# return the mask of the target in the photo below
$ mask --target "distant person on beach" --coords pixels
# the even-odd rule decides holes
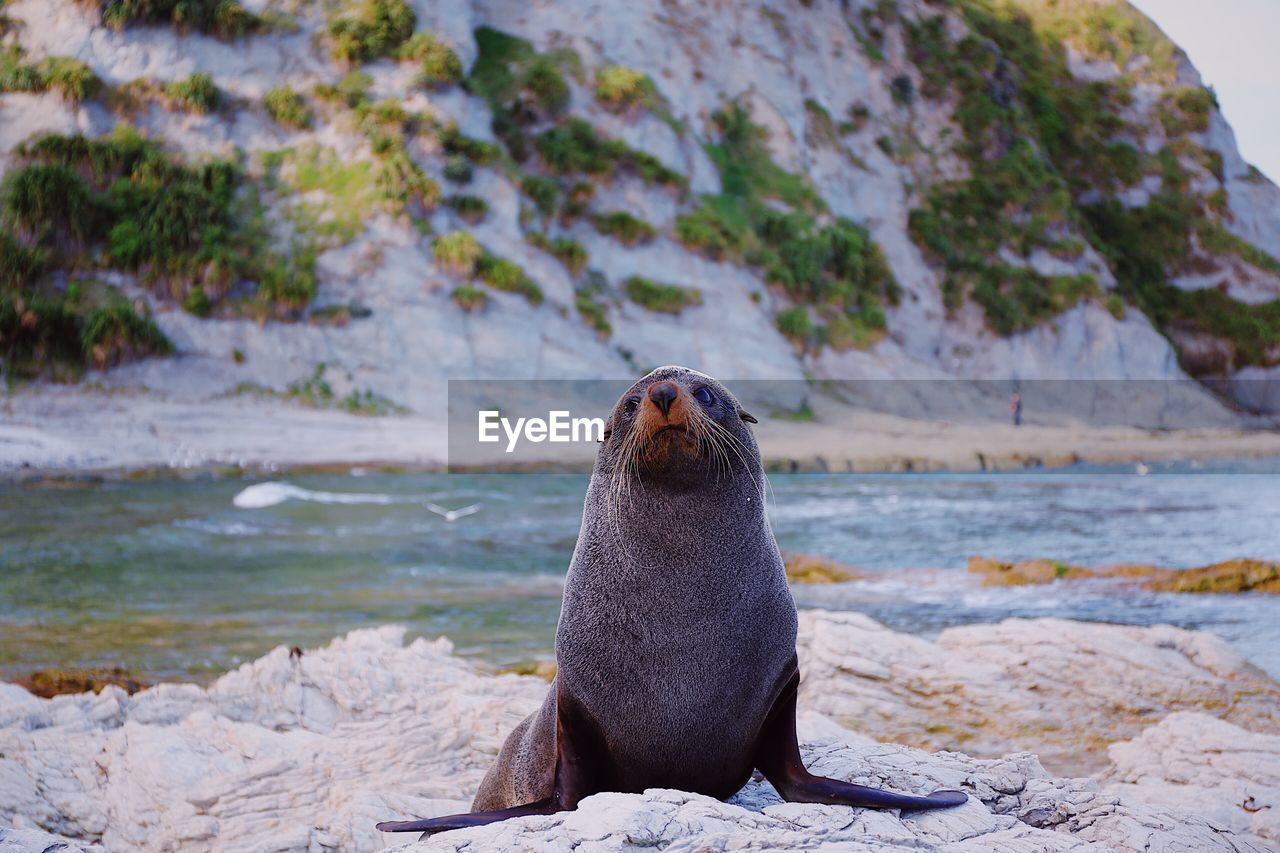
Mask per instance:
[[[1015,391],[1011,396],[1010,401],[1010,410],[1012,414],[1013,422],[1014,426],[1020,426],[1022,418],[1022,399],[1019,392]]]

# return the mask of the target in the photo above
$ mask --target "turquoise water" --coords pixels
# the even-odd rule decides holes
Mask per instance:
[[[145,677],[206,679],[279,644],[314,646],[353,628],[400,621],[415,634],[450,636],[460,652],[501,666],[550,656],[561,583],[579,525],[586,478],[563,475],[367,474],[290,476],[287,488],[259,487],[263,480],[174,479],[86,484],[0,484],[0,678],[46,667],[121,665]],[[862,610],[896,628],[929,636],[950,625],[1045,615],[1139,624],[1163,622],[1218,631],[1271,673],[1280,675],[1280,601],[1270,596],[1194,596],[1150,593],[1089,582],[1011,589],[980,588],[963,568],[973,553],[1007,559],[1045,557],[1088,565],[1133,561],[1187,567],[1239,556],[1280,559],[1280,466],[1253,464],[1157,467],[1149,476],[1100,469],[1022,474],[774,475],[772,520],[782,548],[824,554],[875,573],[873,582],[796,589],[800,605]],[[429,502],[445,509],[479,505],[474,513],[450,522],[426,507]]]

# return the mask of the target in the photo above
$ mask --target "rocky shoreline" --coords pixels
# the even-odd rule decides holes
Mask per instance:
[[[493,673],[456,658],[447,640],[404,642],[404,629],[392,626],[355,632],[303,654],[283,647],[224,676],[208,688],[167,683],[130,695],[118,688],[39,700],[17,685],[0,684],[0,851],[42,850],[59,841],[71,849],[373,850],[398,844],[425,849],[730,849],[799,846],[847,850],[1108,850],[1265,851],[1280,844],[1280,686],[1212,634],[1160,626],[1145,629],[1038,618],[948,629],[934,642],[889,630],[861,614],[805,611],[801,614],[802,729],[807,761],[828,775],[913,791],[959,786],[971,794],[970,803],[952,811],[911,815],[781,803],[766,782],[754,780],[727,804],[677,791],[597,795],[572,812],[445,834],[423,843],[374,831],[373,822],[392,816],[437,814],[464,808],[509,728],[539,703],[547,683],[538,677]]]

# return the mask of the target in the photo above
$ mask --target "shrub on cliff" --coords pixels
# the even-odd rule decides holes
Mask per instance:
[[[234,39],[267,29],[266,19],[249,11],[236,0],[79,0],[82,4],[99,8],[103,24],[119,30],[132,25],[170,25],[181,31],[191,29],[225,39]]]
[[[471,195],[456,195],[448,198],[445,203],[455,211],[465,221],[472,224],[479,222],[485,217],[488,211],[488,205],[483,198]]]
[[[595,80],[595,94],[598,101],[613,110],[623,110],[631,106],[645,103],[654,97],[653,83],[645,74],[622,65],[610,65],[597,70]]]
[[[700,290],[656,282],[641,276],[631,276],[624,283],[625,292],[630,300],[651,311],[670,314],[679,314],[686,308],[701,304],[702,300]]]
[[[420,70],[416,80],[417,84],[429,88],[434,88],[457,84],[463,79],[464,71],[460,58],[450,46],[432,34],[425,32],[416,32],[396,50],[396,57],[403,61],[417,61],[420,65]]]
[[[40,92],[52,89],[58,91],[68,101],[76,103],[94,96],[101,87],[101,81],[88,65],[81,61],[67,57],[57,56],[48,57],[34,65],[25,63],[23,50],[17,45],[11,45],[0,53],[0,92]]]
[[[531,199],[539,212],[545,217],[551,216],[555,212],[560,196],[560,189],[556,181],[548,178],[536,175],[525,175],[521,180],[520,187],[522,192]]]
[[[111,366],[138,356],[171,351],[172,347],[168,340],[150,317],[139,315],[128,302],[117,298],[105,306],[95,309],[84,318],[81,329],[81,347],[84,354],[96,366],[100,368]]]
[[[279,255],[267,247],[267,237],[240,192],[247,184],[238,164],[224,159],[189,165],[126,127],[109,136],[97,139],[51,134],[33,139],[15,149],[17,164],[6,177],[0,195],[0,216],[26,243],[47,249],[51,269],[66,269],[104,261],[111,267],[135,273],[164,296],[185,304],[190,294],[199,291],[200,297],[214,304],[239,280],[261,281],[280,263],[294,276],[306,276],[310,262],[305,256]]]
[[[814,327],[808,312],[803,306],[795,306],[779,312],[776,318],[776,323],[780,332],[791,341],[801,346],[807,346],[813,337]]]
[[[625,211],[609,211],[596,214],[592,217],[592,223],[598,232],[613,237],[626,246],[632,246],[653,240],[656,232],[650,224]]]
[[[588,258],[588,253],[584,246],[573,238],[567,237],[550,238],[539,232],[532,231],[525,234],[525,238],[528,243],[555,257],[563,263],[571,275],[576,276],[584,268]]]
[[[451,291],[451,297],[458,306],[469,313],[483,308],[487,304],[488,295],[484,290],[471,285],[462,285]]]
[[[210,113],[217,109],[221,99],[220,92],[209,74],[201,72],[170,82],[164,86],[164,92],[181,109],[202,113]]]
[[[533,304],[540,304],[544,297],[540,286],[526,274],[523,268],[509,260],[484,252],[476,263],[476,275],[488,284],[498,290],[524,295]]]
[[[482,253],[480,245],[470,233],[465,231],[456,231],[438,237],[433,244],[433,252],[441,266],[459,276],[470,277],[475,271],[475,266]]]
[[[46,87],[60,92],[66,100],[76,103],[93,97],[101,87],[101,81],[93,70],[84,62],[68,57],[55,56],[44,59],[37,67]]]
[[[603,137],[588,123],[582,119],[572,118],[538,136],[536,142],[538,152],[551,169],[561,175],[580,173],[603,179],[610,178],[620,171],[630,171],[646,182],[674,187],[684,187],[687,183],[687,178],[664,165],[650,154],[632,149],[620,141]]]
[[[501,150],[496,144],[471,137],[461,133],[456,124],[451,122],[440,131],[440,141],[445,153],[464,157],[475,166],[490,166],[498,162],[501,157]]]
[[[7,221],[14,227],[30,235],[38,242],[52,242],[69,241],[80,245],[96,235],[102,216],[102,206],[87,184],[75,170],[61,163],[39,163],[9,172],[0,188],[0,206]]]
[[[416,23],[416,12],[403,0],[363,0],[352,9],[340,9],[330,20],[331,56],[340,61],[353,64],[393,55],[412,37]]]
[[[0,357],[6,371],[23,376],[47,376],[57,379],[75,378],[83,366],[106,367],[147,355],[168,353],[173,347],[150,317],[139,313],[111,287],[91,282],[73,282],[63,288],[28,280],[20,285],[0,282]],[[0,260],[6,252],[0,238]]]
[[[285,85],[270,90],[264,95],[263,104],[267,112],[274,121],[283,126],[295,129],[305,129],[312,125],[313,115],[305,100],[297,93]]]

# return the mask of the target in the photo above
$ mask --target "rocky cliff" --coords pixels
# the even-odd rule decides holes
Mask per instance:
[[[1226,121],[1184,55],[1131,6],[1107,0],[845,0],[841,2],[435,2],[431,0],[162,0],[7,0],[0,72],[0,164],[5,169],[0,257],[0,354],[11,374],[74,379],[88,366],[94,386],[217,405],[286,400],[371,414],[432,410],[448,378],[625,376],[658,363],[685,362],[724,377],[1268,378],[1280,360],[1280,190],[1241,159]]]

